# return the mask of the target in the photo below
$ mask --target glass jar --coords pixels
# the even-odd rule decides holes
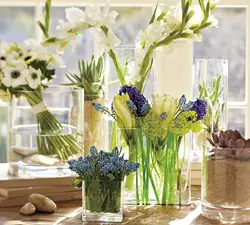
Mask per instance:
[[[59,86],[49,86],[46,90],[22,91],[17,91],[11,100],[9,106],[9,122],[8,153],[9,173],[18,176],[43,177],[72,175],[72,173],[68,168],[67,160],[77,157],[83,154],[83,134],[84,114],[83,110],[84,90],[79,88]],[[77,108],[79,113],[72,119],[72,110]]]
[[[115,180],[84,180],[82,188],[82,204],[83,208],[82,213],[82,221],[85,222],[123,222],[123,182]]]
[[[221,59],[196,59],[195,62],[195,70],[194,87],[193,91],[194,95],[194,98],[198,98],[207,102],[207,114],[202,122],[207,127],[204,131],[197,135],[198,134],[193,135],[193,140],[194,160],[200,161],[202,156],[202,151],[200,151],[207,143],[207,138],[210,137],[213,132],[216,132],[227,128],[227,109],[228,87],[228,61]]]
[[[195,72],[194,93],[194,97],[204,100],[208,103],[208,114],[204,121],[208,128],[208,133],[216,132],[220,130],[226,129],[227,125],[227,109],[228,87],[228,61],[221,59],[196,59],[195,62]]]
[[[249,176],[250,170],[250,149],[246,148],[242,149],[238,148],[215,148],[208,148],[204,151],[203,160],[202,185],[202,215],[207,218],[220,221],[224,224],[226,223],[230,224],[239,223],[250,223],[250,180]]]
[[[91,147],[95,146],[99,149],[104,149],[105,147],[105,136],[104,129],[105,126],[104,121],[105,123],[104,118],[102,114],[93,108],[92,103],[99,103],[104,106],[104,99],[103,94],[86,94],[85,92],[83,105],[84,111],[84,155],[87,156]],[[72,109],[72,115],[71,113],[72,118],[77,118],[78,114],[80,113],[79,111],[79,107],[76,105],[77,106]],[[74,124],[76,125],[78,121],[74,119]]]

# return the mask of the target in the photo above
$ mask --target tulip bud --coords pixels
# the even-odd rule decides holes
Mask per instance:
[[[113,104],[117,117],[118,121],[118,126],[119,124],[120,128],[134,128],[135,126],[135,115],[132,113],[127,104],[127,101],[130,101],[129,95],[122,93],[124,94],[115,96]]]

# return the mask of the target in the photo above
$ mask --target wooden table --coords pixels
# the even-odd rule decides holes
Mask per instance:
[[[82,224],[81,219],[81,201],[77,200],[73,201],[65,202],[58,203],[58,211],[53,214],[38,214],[31,216],[23,216],[19,214],[19,207],[5,208],[0,208],[0,225],[62,225],[78,225]],[[169,222],[178,218],[183,218],[190,212],[195,208],[192,206],[187,207],[183,207],[159,206],[125,206],[124,218],[124,222],[120,224],[129,225],[168,225]],[[190,225],[204,225],[221,224],[214,221],[210,221],[200,216]],[[96,223],[87,223],[90,224],[98,224]]]

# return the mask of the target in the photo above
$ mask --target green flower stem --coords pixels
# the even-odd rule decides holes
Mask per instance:
[[[67,158],[82,151],[82,147],[77,142],[73,134],[62,134],[63,127],[60,122],[56,119],[54,115],[47,110],[36,114],[38,128],[37,145],[38,149],[38,153],[42,155],[49,155],[58,154],[59,158],[65,161],[69,159]],[[43,102],[42,89],[38,88],[33,92],[23,92],[22,94],[27,100],[31,106],[33,106]]]
[[[158,48],[158,47],[165,46],[169,44],[173,41],[179,38],[181,38],[182,34],[180,33],[177,34],[173,33],[174,34],[167,37],[167,38],[153,45],[151,45],[146,54],[143,60],[141,69],[140,70],[141,81],[135,83],[135,87],[140,90],[141,93],[143,93],[145,88],[148,76],[148,74],[151,68],[149,68],[150,63],[151,65],[152,56],[154,52],[154,50]]]
[[[164,173],[164,178],[162,192],[162,202],[160,202],[164,205],[168,204],[167,203],[167,199],[168,187],[167,180],[168,182],[168,167],[169,159],[168,161],[169,156],[169,152],[166,148],[166,158],[165,156],[166,161]]]
[[[105,180],[107,181],[95,180],[87,180],[89,181],[84,181],[84,187],[85,194],[84,198],[85,202],[85,208],[91,212],[98,212],[113,213],[117,213],[120,211],[121,201],[121,187],[122,183],[118,181],[113,181]]]
[[[142,161],[144,161],[146,169],[144,171],[143,169],[143,174],[146,170],[147,172],[152,186],[157,202],[157,204],[160,204],[159,195],[156,188],[152,174],[150,170],[150,162],[148,162],[146,157],[145,156],[144,150],[142,147],[141,151],[142,149]],[[139,134],[139,140],[143,140],[142,136],[142,132],[140,129]],[[149,143],[149,146],[147,146],[147,150],[148,149],[152,146],[150,146],[150,142],[147,142],[148,145]],[[143,143],[141,143],[141,146],[143,146]]]
[[[129,162],[136,162],[136,146],[132,143],[128,145],[129,149]],[[126,179],[125,188],[129,189],[127,190],[131,190],[133,189],[134,181],[134,176],[135,174],[133,173],[129,175],[128,175]]]
[[[124,76],[126,74],[124,74],[121,66],[118,60],[117,59],[116,55],[112,49],[111,48],[108,52],[109,55],[113,62],[115,67],[120,80],[122,86],[126,85],[126,82]]]
[[[136,172],[136,204],[139,205],[140,203],[139,187],[139,179],[140,167]],[[141,162],[139,162],[139,158],[140,157],[138,157],[140,153],[139,152],[141,148],[139,139],[137,142],[136,149],[136,162],[138,162],[141,164],[139,165],[142,165]]]

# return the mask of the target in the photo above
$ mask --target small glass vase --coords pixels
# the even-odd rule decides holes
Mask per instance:
[[[16,176],[33,177],[44,177],[65,176],[72,175],[71,169],[69,170],[67,161],[71,159],[76,158],[83,155],[83,128],[84,114],[83,110],[84,90],[77,88],[61,86],[50,86],[42,92],[34,91],[17,91],[9,103],[9,111],[8,115],[9,119],[8,146],[8,155],[9,173]],[[73,109],[77,109],[79,113],[72,121],[71,117]],[[26,99],[37,99],[42,102],[34,104]]]
[[[161,143],[153,141],[148,137],[143,134],[142,130],[138,128],[139,129],[119,129],[117,133],[117,139],[118,137],[117,145],[122,147],[124,153],[128,160],[140,163],[140,167],[136,174],[127,177],[125,181],[125,196],[124,198],[125,204],[140,204],[147,205],[151,204],[164,205],[186,205],[190,204],[191,192],[190,159],[191,142],[189,136],[180,137],[173,134],[169,134],[166,143]]]
[[[107,222],[111,223],[116,222],[123,222],[123,181],[109,180],[84,180],[82,188],[82,204],[83,208],[82,213],[82,220],[84,223],[89,222]]]
[[[250,182],[249,178],[250,168],[250,149],[244,148],[245,149],[208,148],[204,151],[203,160],[202,185],[202,215],[207,218],[219,221],[225,224],[243,223],[250,224]]]
[[[227,109],[228,87],[228,61],[221,59],[196,59],[195,62],[195,70],[194,87],[193,91],[194,95],[194,98],[198,98],[203,100],[207,102],[207,114],[203,121],[206,128],[202,133],[193,135],[193,140],[194,160],[200,161],[202,153],[200,150],[207,145],[207,138],[210,138],[212,133],[217,131],[227,129]],[[211,98],[207,96],[214,96]]]
[[[84,154],[85,156],[89,155],[89,151],[91,147],[91,146],[95,146],[99,149],[104,149],[105,147],[104,125],[104,120],[103,116],[100,112],[96,111],[92,105],[92,103],[99,103],[104,106],[104,98],[103,94],[86,94],[85,92],[83,105],[84,111]],[[75,120],[80,112],[79,113],[79,108],[76,106],[72,111],[71,117],[74,122],[75,126],[77,124],[77,120]]]

